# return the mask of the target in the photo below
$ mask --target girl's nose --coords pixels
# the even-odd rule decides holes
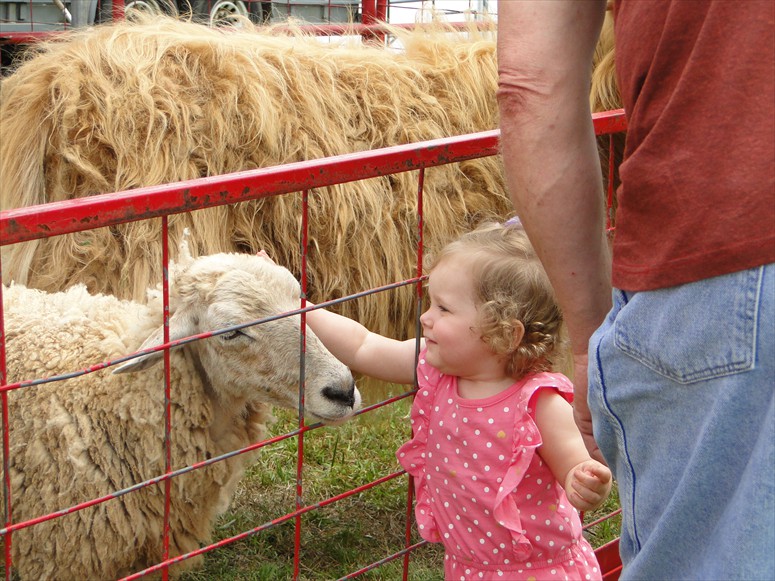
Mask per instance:
[[[429,314],[429,310],[427,310],[421,314],[420,319],[421,325],[424,327],[429,327],[431,322],[431,317]]]

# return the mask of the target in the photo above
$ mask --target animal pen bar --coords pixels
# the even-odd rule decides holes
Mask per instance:
[[[164,296],[168,296],[168,259],[166,226],[169,215],[265,197],[303,192],[302,236],[306,239],[308,192],[315,188],[410,171],[418,171],[418,275],[403,281],[386,281],[385,286],[318,305],[324,307],[373,292],[385,292],[402,285],[418,285],[418,300],[420,295],[422,244],[422,180],[426,168],[498,154],[498,131],[487,132],[435,140],[194,180],[0,212],[0,246],[161,216],[164,271]],[[11,548],[15,531],[50,521],[153,485],[165,483],[165,507],[169,507],[169,482],[175,477],[290,438],[298,438],[299,452],[297,459],[298,489],[296,510],[239,534],[184,555],[174,556],[127,577],[132,580],[160,570],[165,579],[170,565],[259,533],[284,522],[295,520],[294,579],[299,575],[301,516],[401,476],[405,471],[393,472],[319,502],[307,505],[302,504],[303,439],[305,433],[318,427],[306,425],[300,412],[298,429],[174,471],[167,466],[165,473],[108,495],[23,522],[13,522],[13,494],[8,467],[9,453],[9,392],[96,371],[128,359],[136,354],[112,361],[87,362],[67,376],[30,378],[8,384],[6,374],[6,331],[0,302],[0,395],[2,399],[5,519],[1,532],[5,542],[5,577],[11,579]],[[408,577],[409,555],[426,542],[411,543],[411,482],[407,508],[405,548],[344,577],[353,578],[395,559],[404,558],[404,579]],[[612,134],[626,130],[623,111],[593,115],[597,135]],[[616,542],[597,549],[605,579],[617,579],[619,567]],[[212,332],[169,343],[167,337],[162,348],[168,356],[170,348],[191,341],[211,337]],[[411,396],[413,391],[365,408],[359,413],[367,413]],[[169,394],[169,359],[165,357],[165,392]],[[300,297],[300,309],[294,312],[303,314],[310,309]],[[303,410],[303,379],[300,386],[300,406]],[[167,546],[167,528],[159,542]],[[169,310],[165,308],[165,325],[169,318]],[[306,258],[306,245],[302,244],[301,252]],[[306,283],[302,266],[302,290]],[[303,345],[305,329],[302,324],[301,339]],[[169,438],[168,424],[164,430]]]
[[[182,14],[191,13],[196,20],[213,25],[227,23],[236,15],[242,15],[257,23],[278,23],[291,17],[307,23],[312,32],[322,35],[361,34],[379,33],[378,29],[368,30],[379,23],[392,21],[391,8],[400,9],[399,21],[404,22],[417,10],[437,9],[435,0],[0,0],[0,45],[28,44],[71,29],[125,18],[128,10],[164,13],[172,11]],[[468,0],[467,12],[474,16],[486,16],[488,12],[477,10],[473,3],[478,0]],[[408,26],[397,21],[392,25]],[[455,13],[464,11],[451,10]]]
[[[407,7],[407,0],[0,0],[0,76],[9,70],[14,59],[26,46],[70,30],[123,19],[133,10],[163,14],[171,11],[184,15],[190,13],[195,21],[212,26],[218,26],[234,22],[236,15],[248,18],[255,23],[276,25],[292,17],[298,21],[299,29],[312,35],[327,36],[360,35],[364,42],[382,43],[390,40],[389,32],[379,23],[392,21],[390,7],[401,8],[399,20],[405,20],[407,14],[435,7],[435,0],[408,0],[413,6]],[[468,0],[470,14],[475,17],[488,16],[485,12],[478,12],[470,7],[475,0]],[[469,26],[464,22],[450,22],[450,27],[463,29]],[[390,23],[392,27],[409,28],[414,24]]]
[[[52,34],[75,28],[122,19],[131,12],[191,14],[197,20],[213,25],[227,23],[236,16],[244,16],[257,23],[278,23],[290,17],[313,24],[345,25],[359,23],[366,25],[388,20],[390,0],[0,0],[0,41],[13,44],[33,42]]]

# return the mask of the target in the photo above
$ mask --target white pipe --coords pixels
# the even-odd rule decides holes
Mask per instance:
[[[69,11],[65,6],[62,1],[63,0],[54,0],[54,2],[57,6],[62,12],[65,18],[68,23],[72,23],[72,17]]]

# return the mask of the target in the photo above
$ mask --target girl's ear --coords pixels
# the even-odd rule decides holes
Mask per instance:
[[[513,334],[512,339],[513,343],[512,344],[515,349],[520,345],[525,335],[525,328],[522,322],[516,319],[512,320]]]

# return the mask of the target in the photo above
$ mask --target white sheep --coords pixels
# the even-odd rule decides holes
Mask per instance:
[[[14,522],[21,522],[118,491],[164,473],[164,386],[161,350],[125,362],[112,373],[107,369],[75,378],[9,391],[11,504]],[[295,409],[298,405],[300,346],[298,314],[185,344],[171,351],[171,454],[173,470],[261,441],[271,405]],[[158,291],[151,292],[148,305],[88,293],[83,285],[53,295],[14,284],[3,288],[9,383],[67,373],[163,343],[162,308]],[[12,533],[13,564],[23,579],[110,579],[133,572],[162,560],[164,484],[150,486],[66,516]],[[294,310],[299,306],[300,287],[291,272],[258,256],[222,253],[192,260],[182,245],[182,263],[172,267],[170,336],[173,340]],[[170,556],[195,550],[209,540],[215,517],[226,509],[251,454],[242,454],[171,479]],[[334,423],[348,419],[361,404],[350,370],[336,360],[310,331],[306,338],[305,412],[311,420]],[[192,567],[198,559],[190,559],[176,569]]]

